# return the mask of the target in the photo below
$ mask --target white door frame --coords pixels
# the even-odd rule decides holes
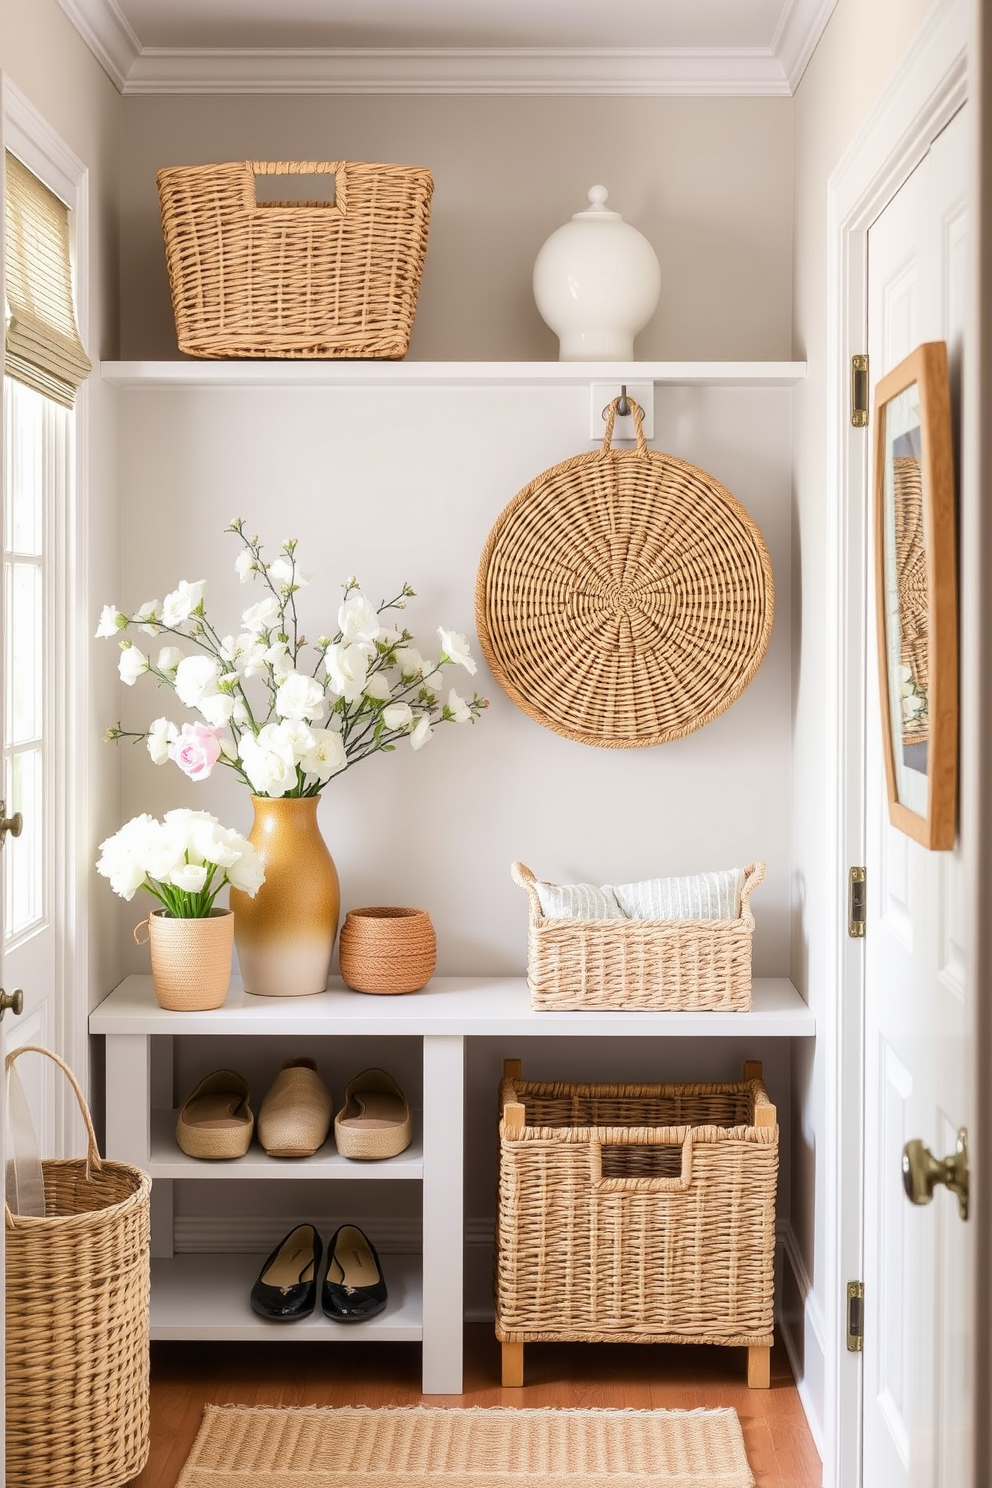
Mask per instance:
[[[824,1410],[824,1483],[832,1488],[861,1483],[861,1389],[860,1356],[847,1353],[844,1338],[847,1281],[862,1276],[863,1082],[850,1074],[863,1069],[864,992],[862,943],[846,936],[849,866],[864,863],[865,679],[867,627],[867,473],[872,426],[861,435],[850,426],[850,358],[867,350],[867,234],[871,223],[924,157],[932,141],[967,98],[971,18],[970,0],[949,0],[935,9],[828,182],[827,303],[827,658],[825,684],[829,712],[832,703],[837,726],[827,739],[826,843],[834,855],[828,871],[823,943],[832,947],[833,960],[826,977],[837,990],[832,1019],[824,1019],[821,1033],[825,1063],[825,1193],[839,1198],[825,1229],[827,1345]],[[870,932],[873,886],[868,884],[868,920]],[[966,351],[964,380],[973,376]]]
[[[55,809],[62,819],[61,847],[51,868],[52,905],[56,915],[56,973],[60,990],[55,1044],[88,1095],[89,1077],[86,970],[88,965],[87,875],[80,860],[87,847],[85,806],[90,768],[88,695],[90,627],[79,618],[92,613],[88,586],[87,551],[88,390],[85,381],[77,391],[72,494],[55,515],[52,561],[57,575],[52,643],[45,660],[61,683],[57,690],[57,715],[52,721],[55,747],[53,792]],[[86,345],[89,331],[89,202],[87,169],[8,76],[0,73],[0,182],[4,149],[10,149],[71,209],[74,244],[76,313],[81,337]],[[61,1081],[56,1083],[55,1156],[76,1155],[79,1141],[77,1105]],[[0,288],[2,284],[3,220],[0,212]]]

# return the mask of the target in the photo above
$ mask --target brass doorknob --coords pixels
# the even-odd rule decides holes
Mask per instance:
[[[936,1158],[920,1139],[913,1139],[905,1145],[902,1160],[903,1184],[906,1195],[912,1203],[919,1205],[929,1204],[937,1185],[945,1185],[957,1196],[960,1218],[967,1221],[969,1202],[969,1172],[966,1128],[961,1128],[958,1132],[955,1154],[941,1160]]]
[[[0,800],[0,847],[1,849],[8,834],[16,838],[21,835],[23,824],[22,815],[19,811],[7,818],[5,801]]]
[[[0,987],[0,1022],[6,1010],[10,1009],[16,1016],[20,1016],[23,1010],[23,991],[19,987],[9,994]]]

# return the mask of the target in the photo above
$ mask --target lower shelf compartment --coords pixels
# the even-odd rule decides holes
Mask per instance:
[[[423,1333],[422,1270],[421,1255],[399,1254],[380,1256],[390,1298],[384,1312],[366,1323],[349,1325],[336,1323],[324,1316],[319,1307],[310,1318],[286,1324],[257,1317],[249,1307],[249,1292],[265,1260],[265,1255],[188,1253],[152,1260],[151,1311],[151,1340],[185,1340],[224,1341],[252,1340],[325,1342],[420,1341]]]

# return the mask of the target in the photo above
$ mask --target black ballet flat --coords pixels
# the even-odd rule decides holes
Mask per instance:
[[[315,1310],[317,1294],[317,1276],[323,1251],[321,1239],[313,1225],[303,1224],[289,1232],[267,1259],[250,1293],[250,1305],[255,1314],[272,1319],[289,1321],[308,1316]]]
[[[377,1253],[372,1243],[356,1225],[344,1225],[337,1230],[328,1245],[328,1265],[322,1288],[322,1308],[325,1315],[335,1321],[344,1323],[361,1322],[374,1317],[385,1309],[388,1298],[386,1285]]]

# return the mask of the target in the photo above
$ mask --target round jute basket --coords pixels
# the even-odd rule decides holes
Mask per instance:
[[[30,1052],[52,1060],[73,1088],[88,1140],[85,1158],[42,1160],[45,1215],[19,1215],[6,1208],[6,1482],[9,1488],[122,1488],[142,1471],[149,1449],[150,1178],[134,1166],[101,1159],[90,1114],[78,1083],[64,1061],[44,1047],[25,1045],[7,1056],[6,1067]]]
[[[501,513],[482,552],[476,586],[476,622],[481,648],[497,682],[523,711],[556,734],[586,744],[614,748],[645,747],[681,738],[713,720],[738,698],[757,673],[771,633],[774,605],[771,563],[760,529],[728,490],[699,467],[646,447],[640,406],[630,400],[637,433],[636,449],[611,449],[618,398],[609,410],[602,450],[569,459],[537,476]]]
[[[137,944],[149,943],[153,984],[157,1001],[163,1009],[175,1011],[206,1011],[218,1008],[224,1003],[230,981],[233,951],[234,917],[230,909],[214,908],[206,918],[173,918],[163,909],[155,910],[133,930],[133,938]],[[139,933],[146,929],[146,938]]]
[[[428,913],[420,909],[386,906],[372,906],[349,911],[340,932],[339,959],[342,978],[352,990],[370,993],[397,994],[420,990],[432,978],[436,963],[436,935]]]

